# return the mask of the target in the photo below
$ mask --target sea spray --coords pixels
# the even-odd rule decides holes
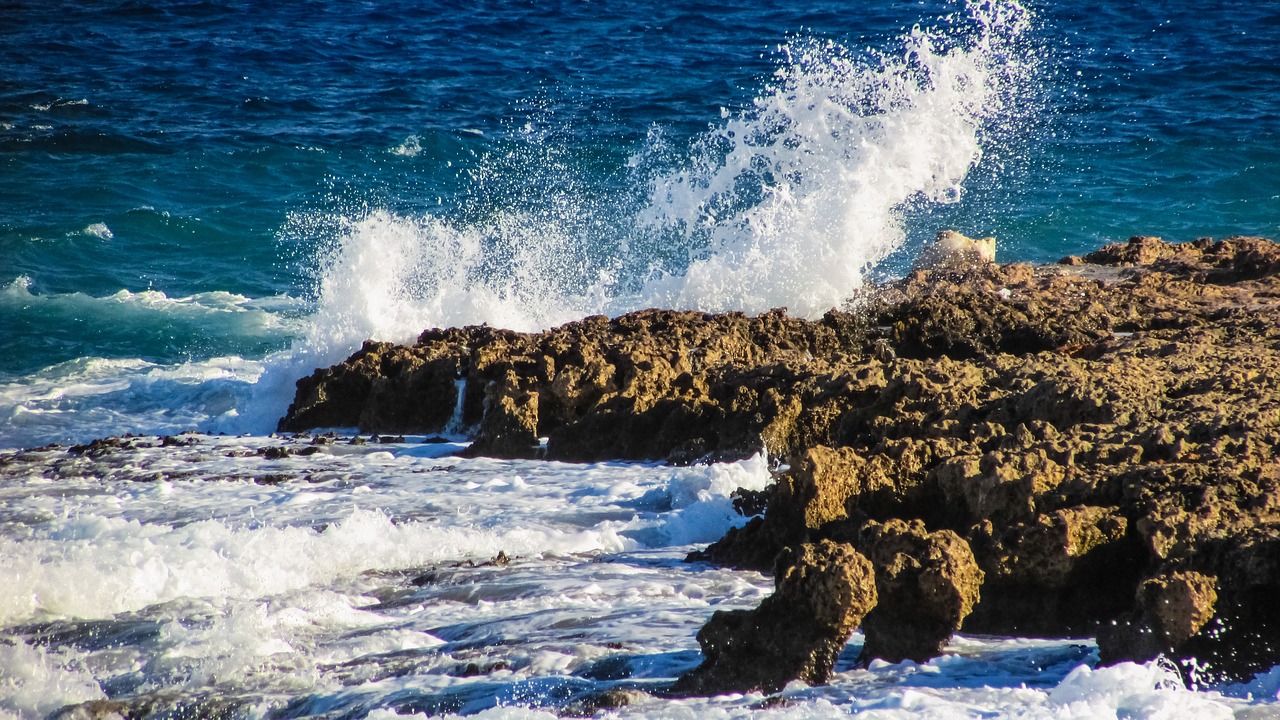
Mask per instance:
[[[471,196],[457,218],[404,215],[378,209],[342,219],[343,232],[323,261],[316,321],[303,347],[323,355],[328,347],[351,349],[363,338],[404,341],[425,327],[484,323],[521,330],[538,330],[592,313],[618,314],[647,306],[756,312],[783,305],[802,316],[816,316],[846,300],[861,283],[865,272],[903,242],[905,217],[918,205],[959,201],[967,173],[982,158],[989,129],[1025,112],[1035,58],[1022,47],[1030,16],[1018,3],[971,3],[967,22],[951,17],[941,30],[912,29],[893,51],[855,52],[837,42],[798,38],[779,49],[776,75],[748,108],[725,116],[692,142],[670,168],[654,158],[670,154],[670,141],[657,130],[633,162],[639,169],[613,200],[592,197],[552,132],[539,132],[532,122],[516,133],[518,142],[482,159],[472,171]]]
[[[682,272],[661,272],[647,283],[636,304],[683,308],[758,311],[784,305],[797,315],[813,317],[845,301],[862,282],[864,273],[902,243],[905,216],[918,204],[958,202],[969,170],[982,158],[988,125],[1005,125],[1025,110],[1026,82],[1033,74],[1034,57],[1021,49],[1030,17],[1017,3],[970,4],[969,9],[976,31],[967,39],[917,27],[904,37],[900,54],[872,52],[860,56],[836,42],[799,39],[780,49],[784,60],[773,81],[747,111],[733,116],[695,142],[689,167],[657,179],[642,221],[686,244],[691,262]]]

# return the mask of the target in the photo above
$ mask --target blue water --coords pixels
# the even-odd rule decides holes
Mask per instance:
[[[731,235],[767,216],[790,226],[813,214],[812,207],[742,219],[773,190],[803,173],[820,202],[888,182],[916,139],[852,166],[783,159],[773,168],[705,169],[724,159],[734,126],[772,133],[760,101],[785,84],[776,71],[812,78],[841,57],[860,67],[840,79],[845,105],[872,113],[876,74],[908,53],[913,26],[936,38],[940,51],[1004,42],[985,55],[997,74],[1014,68],[996,93],[1005,105],[961,118],[982,152],[956,187],[852,203],[892,215],[890,232],[878,234],[841,215],[855,244],[839,246],[799,231],[765,248],[771,263],[824,251],[860,267],[861,275],[900,273],[918,244],[944,226],[1000,238],[1000,260],[1048,261],[1139,233],[1179,240],[1235,234],[1280,235],[1280,8],[1275,3],[1124,2],[1030,3],[1026,29],[984,31],[968,14],[1019,7],[1010,3],[876,2],[859,5],[816,0],[780,4],[582,3],[481,3],[469,9],[426,3],[109,2],[11,3],[0,6],[0,333],[0,381],[11,383],[0,418],[0,445],[70,439],[98,430],[130,430],[131,402],[163,405],[162,391],[100,398],[115,420],[79,430],[51,420],[23,430],[15,412],[80,408],[66,397],[39,408],[27,392],[38,377],[55,391],[81,382],[90,357],[171,367],[229,357],[256,363],[311,341],[315,363],[340,358],[361,335],[405,335],[415,326],[485,321],[533,329],[592,311],[666,302],[722,309],[768,302],[815,312],[829,297],[789,299],[784,272],[773,295],[752,300],[712,289],[644,285],[653,272],[678,277],[694,260],[733,256]],[[514,319],[482,302],[444,311],[423,298],[467,295],[482,285],[510,304],[527,285],[532,297],[601,295]],[[654,189],[730,179],[730,198],[703,192],[675,213]],[[354,239],[406,266],[381,276],[342,254]],[[249,388],[219,388],[231,395],[172,422],[201,426],[205,415],[247,402]],[[315,326],[314,317],[337,307],[359,307],[341,332]],[[387,282],[397,286],[394,324],[386,306],[360,300]],[[836,136],[803,153],[837,156],[846,151]],[[830,41],[839,50],[806,62],[793,57]],[[466,269],[451,276],[431,266],[433,256]],[[484,246],[451,255],[432,244]],[[260,366],[228,380],[252,386]],[[358,275],[343,292],[325,285]]]
[[[484,2],[465,7],[394,0],[347,2],[0,0],[0,719],[45,717],[68,704],[111,698],[186,717],[231,698],[235,717],[400,717],[392,711],[473,713],[489,719],[551,718],[570,694],[610,688],[619,676],[657,688],[698,662],[697,630],[715,609],[753,606],[770,587],[768,577],[680,562],[689,550],[745,520],[730,511],[732,490],[771,482],[765,459],[688,468],[447,458],[455,444],[338,444],[277,459],[258,450],[307,440],[268,437],[301,375],[345,357],[366,338],[406,341],[428,326],[484,322],[527,330],[654,305],[821,315],[867,281],[903,273],[919,246],[943,227],[998,238],[998,260],[1045,262],[1142,233],[1178,240],[1237,234],[1280,236],[1280,3],[1238,2],[793,0],[786,3]],[[1160,663],[1096,668],[1092,640],[958,637],[934,661],[855,668],[856,636],[827,687],[789,687],[776,705],[757,696],[643,700],[617,717],[880,718],[1275,718],[1280,667],[1238,686],[1188,689]],[[128,433],[168,434],[195,429],[188,448],[163,447],[149,438],[100,458],[8,450]],[[502,550],[513,558],[509,568],[474,566]]]

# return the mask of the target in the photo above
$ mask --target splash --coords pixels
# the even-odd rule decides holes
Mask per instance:
[[[811,318],[845,301],[863,281],[864,273],[903,243],[905,215],[922,204],[959,202],[966,176],[983,156],[983,142],[994,126],[1010,122],[1033,71],[1034,58],[1016,49],[1030,22],[1022,6],[998,3],[969,5],[973,29],[967,41],[951,34],[914,28],[904,39],[900,54],[873,53],[860,57],[841,44],[800,39],[780,49],[785,60],[770,85],[746,113],[731,117],[698,141],[691,167],[657,179],[644,221],[687,246],[691,260],[683,272],[661,272],[646,284],[642,298],[649,304],[696,309],[760,311],[786,305],[794,313]]]
[[[892,51],[855,51],[835,42],[799,38],[780,48],[777,73],[753,102],[739,113],[723,112],[722,120],[691,142],[674,166],[638,173],[612,201],[592,200],[562,150],[532,122],[524,128],[524,146],[474,171],[469,217],[456,221],[428,215],[414,218],[377,209],[350,220],[325,264],[316,323],[306,342],[312,347],[352,347],[362,339],[406,340],[425,327],[484,323],[521,330],[538,330],[595,312],[613,315],[644,307],[757,312],[784,305],[800,316],[815,317],[849,299],[870,269],[903,243],[905,222],[913,209],[962,199],[966,175],[984,156],[984,145],[1029,112],[1036,61],[1026,42],[1030,14],[1015,2],[969,3],[966,15],[945,18],[940,29],[912,28]],[[632,165],[651,168],[668,150],[660,132],[654,132]]]

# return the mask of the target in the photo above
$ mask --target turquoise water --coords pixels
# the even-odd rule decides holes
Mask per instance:
[[[0,382],[0,444],[21,444],[171,426],[127,404],[177,405],[171,421],[213,429],[261,430],[243,417],[279,414],[280,394],[251,388],[262,372],[339,359],[366,335],[401,339],[426,326],[480,321],[534,330],[590,312],[616,313],[653,304],[756,310],[784,304],[800,315],[821,313],[869,275],[900,273],[919,244],[942,226],[999,237],[1001,260],[1049,261],[1140,233],[1180,240],[1234,234],[1280,235],[1280,32],[1280,7],[1267,3],[1087,2],[1056,6],[1012,3],[878,2],[856,9],[834,2],[714,5],[623,2],[600,8],[572,3],[484,3],[467,10],[404,1],[372,4],[180,2],[162,5],[116,1],[7,5],[0,29]],[[187,390],[213,405],[198,409],[142,391],[135,373],[201,374],[218,358],[215,384]],[[65,390],[124,382],[134,389],[129,399]],[[110,412],[112,422],[76,428],[89,401]]]

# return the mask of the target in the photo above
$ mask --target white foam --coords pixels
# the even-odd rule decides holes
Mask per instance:
[[[772,480],[766,456],[759,454],[743,462],[705,466],[676,473],[666,489],[670,497],[671,511],[663,515],[660,530],[667,544],[678,546],[713,542],[721,537],[729,528],[742,525],[747,521],[735,510],[730,495],[738,488],[756,491],[763,490]]]
[[[420,138],[416,135],[410,135],[402,142],[388,149],[388,153],[405,157],[417,157],[421,152]]]
[[[21,719],[44,716],[68,704],[106,698],[90,669],[86,667],[84,654],[69,650],[52,652],[17,641],[10,641],[0,638],[0,718]]]
[[[28,617],[103,617],[182,597],[252,598],[273,595],[369,570],[420,566],[445,559],[493,557],[499,550],[520,554],[563,553],[624,549],[629,543],[607,527],[566,533],[521,526],[504,531],[435,526],[414,522],[398,524],[380,512],[355,510],[344,520],[320,532],[298,527],[242,529],[223,521],[202,521],[181,526],[145,525],[130,520],[92,516],[74,517],[52,523],[34,538],[19,542],[0,537],[0,583],[13,590],[0,599],[0,623],[9,624]]]
[[[9,383],[0,383],[0,447],[28,447],[54,442],[79,442],[124,432],[170,434],[201,428],[215,431],[239,424],[237,408],[253,394],[253,384],[262,371],[262,363],[234,357],[170,365],[159,365],[135,359],[116,360],[88,357],[56,365]]]
[[[1060,717],[1082,718],[1101,717],[1122,717],[1137,720],[1233,720],[1233,709],[1218,698],[1201,696],[1186,690],[1178,673],[1158,662],[1145,664],[1125,663],[1095,670],[1085,666],[1076,667],[1048,696],[1048,703]]]
[[[83,229],[81,233],[106,240],[112,239],[115,236],[106,224],[101,222],[91,224]]]

